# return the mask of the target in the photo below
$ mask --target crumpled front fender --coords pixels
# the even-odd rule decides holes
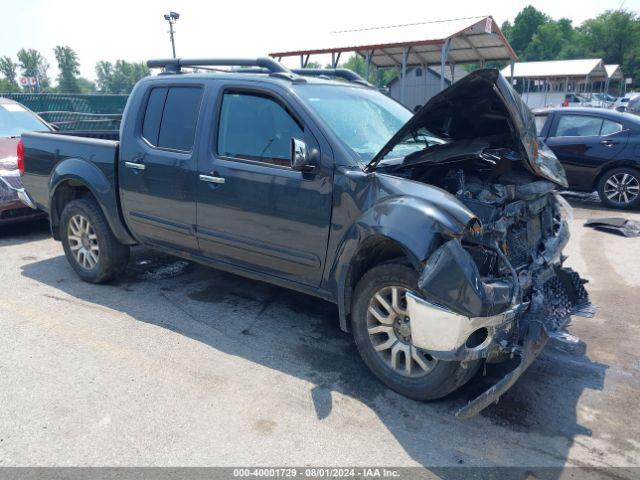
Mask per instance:
[[[511,304],[515,287],[514,282],[500,279],[489,281],[482,280],[476,264],[471,256],[462,246],[459,240],[455,239],[447,242],[434,252],[427,262],[418,282],[418,286],[426,299],[433,304],[443,306],[457,314],[467,317],[486,317],[504,312]]]

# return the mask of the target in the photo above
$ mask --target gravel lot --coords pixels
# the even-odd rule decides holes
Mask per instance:
[[[350,336],[339,330],[335,306],[317,299],[217,271],[140,248],[135,249],[128,273],[116,282],[99,286],[81,283],[66,262],[60,244],[49,238],[47,224],[19,225],[0,229],[1,279],[0,314],[0,466],[55,465],[244,466],[248,465],[427,466],[435,472],[445,466],[640,466],[640,415],[637,408],[640,389],[640,254],[640,241],[582,228],[585,218],[620,215],[640,220],[640,213],[608,212],[588,200],[572,200],[575,208],[568,264],[590,279],[589,291],[599,310],[595,319],[576,318],[569,331],[585,343],[552,343],[503,400],[473,419],[464,422],[453,417],[455,410],[496,380],[504,368],[494,366],[449,397],[433,403],[419,403],[393,393],[379,384],[362,365]],[[620,469],[614,476],[632,478],[636,470]]]

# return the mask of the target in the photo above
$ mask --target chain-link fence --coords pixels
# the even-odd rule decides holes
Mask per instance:
[[[76,130],[118,130],[128,95],[84,94],[54,94],[10,93],[4,94],[0,93],[0,96],[17,101],[37,113],[46,121],[58,127],[61,131]]]

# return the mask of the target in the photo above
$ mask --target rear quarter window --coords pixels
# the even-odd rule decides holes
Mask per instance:
[[[154,88],[150,91],[145,112],[142,129],[142,135],[151,145],[156,146],[158,145],[158,138],[164,105],[167,93],[167,87],[163,87],[161,88]]]
[[[608,120],[604,120],[601,131],[601,136],[610,135],[622,131],[624,127],[620,123]]]

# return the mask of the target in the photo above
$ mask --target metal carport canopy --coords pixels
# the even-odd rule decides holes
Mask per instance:
[[[338,54],[342,52],[355,52],[367,58],[377,67],[393,67],[441,64],[444,56],[445,63],[478,63],[482,64],[486,61],[516,61],[518,57],[511,47],[491,16],[484,16],[370,28],[334,32],[324,48],[308,48],[275,52],[268,54],[276,58],[295,56],[306,57],[317,54]]]

